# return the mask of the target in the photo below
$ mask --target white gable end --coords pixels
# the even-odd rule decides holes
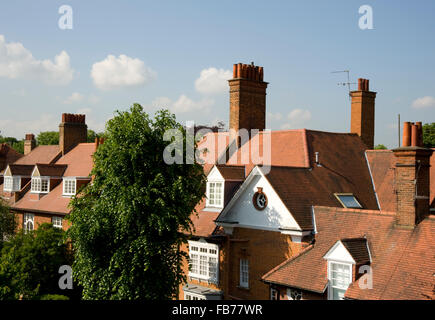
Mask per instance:
[[[350,254],[349,252],[342,243],[341,241],[337,241],[331,249],[325,254],[324,259],[331,261],[343,262],[348,263],[355,264],[355,262],[353,258]]]
[[[237,222],[233,227],[241,227],[277,231],[282,231],[282,229],[301,230],[299,226],[289,211],[274,190],[266,178],[261,173],[253,176],[248,183],[243,189],[234,202],[229,204],[228,210],[220,220],[228,222]],[[253,195],[257,192],[259,187],[263,189],[263,192],[266,196],[268,201],[267,206],[264,210],[257,210],[253,204]]]
[[[221,174],[215,165],[209,173],[207,177],[207,181],[216,181],[223,182],[224,180],[223,176]]]

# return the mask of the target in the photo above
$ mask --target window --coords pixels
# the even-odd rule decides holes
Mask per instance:
[[[249,261],[246,259],[240,259],[240,279],[239,283],[240,287],[247,288],[249,288]]]
[[[21,179],[20,177],[16,177],[8,176],[9,177],[4,177],[4,191],[10,191],[8,192],[19,191],[21,188]]]
[[[223,207],[223,183],[221,182],[210,182],[207,184],[208,190],[207,205],[213,207]]]
[[[184,299],[187,300],[206,300],[205,296],[189,293],[185,293]]]
[[[63,195],[75,195],[76,191],[76,179],[74,178],[64,178],[63,181]]]
[[[291,288],[287,289],[287,294],[288,300],[301,300],[302,298],[302,291],[294,289],[289,289]]]
[[[267,206],[268,202],[267,196],[264,194],[263,189],[264,188],[259,187],[257,192],[254,194],[253,199],[253,204],[256,209],[262,211],[260,210],[264,210]]]
[[[270,291],[270,299],[273,300],[279,300],[279,291],[277,289],[273,288],[271,288]]]
[[[48,193],[49,191],[49,178],[36,177],[31,179],[31,192],[36,193]]]
[[[352,281],[352,267],[350,264],[346,264],[334,262],[330,262],[328,267],[329,271],[329,298],[331,300],[342,300],[347,289],[349,285]]]
[[[216,244],[206,243],[194,241],[189,241],[189,249],[190,267],[189,276],[217,284],[218,282],[218,268],[219,264],[218,247]]]
[[[26,213],[24,215],[24,224],[23,226],[25,233],[29,232],[34,230],[34,214]]]
[[[58,228],[62,228],[62,224],[63,220],[61,217],[54,216],[53,218],[52,216],[52,223],[54,227]]]
[[[336,194],[338,193],[334,194],[340,203],[346,208],[362,208],[361,204],[359,203],[353,194]]]

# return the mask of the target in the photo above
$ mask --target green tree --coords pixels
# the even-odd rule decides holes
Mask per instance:
[[[34,299],[41,295],[50,294],[65,294],[59,288],[58,283],[60,276],[58,270],[61,265],[68,265],[71,263],[66,246],[64,242],[64,233],[61,229],[55,228],[50,224],[42,224],[37,230],[26,234],[22,232],[17,233],[11,240],[4,243],[0,258],[0,299]]]
[[[47,131],[43,132],[40,132],[37,136],[36,138],[38,146],[39,145],[58,145],[59,143],[59,132],[57,131]]]
[[[386,146],[382,144],[379,144],[375,146],[374,149],[377,150],[384,150],[388,148]]]
[[[163,159],[164,149],[172,142],[164,141],[163,136],[167,129],[178,129],[185,141],[186,133],[183,128],[168,111],[158,111],[152,121],[139,104],[134,104],[129,111],[119,113],[106,124],[106,141],[98,149],[94,156],[93,183],[87,185],[71,203],[72,210],[70,216],[72,226],[68,231],[75,253],[75,259],[73,267],[75,280],[83,286],[83,299],[169,299],[175,296],[179,285],[185,278],[180,267],[187,254],[179,250],[179,246],[186,241],[185,233],[191,230],[192,225],[190,216],[196,205],[204,196],[205,176],[201,164],[180,164],[166,165]]]
[[[0,135],[0,144],[2,143],[6,143],[8,144],[14,149],[18,152],[23,154],[24,152],[24,140],[19,140],[13,137],[4,137]]]
[[[11,238],[14,234],[16,229],[17,224],[15,216],[9,209],[5,202],[0,198],[0,250],[1,250],[3,246],[3,242],[7,239]]]
[[[435,122],[431,122],[433,123],[427,123],[423,125],[423,142],[425,147],[431,148],[435,148]]]

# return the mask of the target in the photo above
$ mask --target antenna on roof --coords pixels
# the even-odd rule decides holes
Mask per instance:
[[[351,93],[350,86],[352,84],[357,84],[355,83],[351,83],[350,80],[350,70],[344,70],[340,71],[334,71],[330,73],[347,73],[347,82],[341,82],[337,83],[337,85],[346,86],[347,84],[348,88],[349,98],[350,100],[350,91]]]

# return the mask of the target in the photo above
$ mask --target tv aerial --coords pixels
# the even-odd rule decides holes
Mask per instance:
[[[347,75],[347,82],[340,82],[336,84],[342,86],[347,86],[348,88],[349,100],[350,98],[350,93],[351,91],[350,86],[357,83],[351,82],[350,81],[350,70],[343,70],[339,71],[334,71],[330,73],[346,73]]]

